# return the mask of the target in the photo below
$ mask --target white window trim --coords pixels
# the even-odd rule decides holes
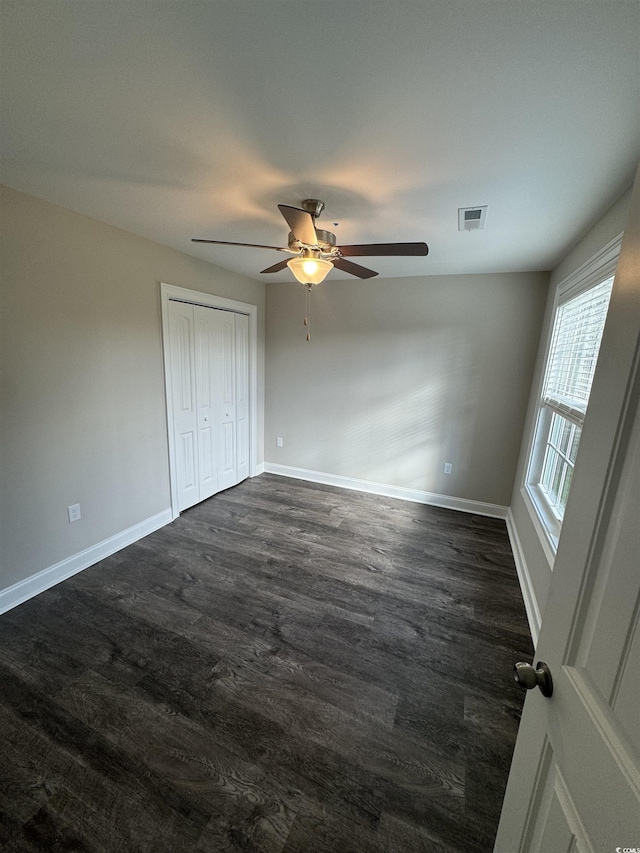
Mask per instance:
[[[521,490],[522,497],[543,550],[551,568],[553,568],[561,529],[561,523],[542,495],[542,491],[538,485],[528,482],[534,454],[545,453],[541,442],[537,448],[534,444],[541,419],[550,416],[541,404],[549,357],[554,325],[558,307],[588,289],[611,277],[615,272],[623,236],[621,232],[597,253],[556,286],[551,317],[545,341],[544,368],[540,376],[535,395],[537,412],[532,424],[529,436]]]

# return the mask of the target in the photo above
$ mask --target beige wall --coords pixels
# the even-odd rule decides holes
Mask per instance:
[[[548,284],[547,273],[443,276],[362,281],[326,281],[312,292],[311,343],[306,342],[303,324],[304,288],[296,283],[267,285],[265,457],[268,462],[500,505],[509,504]],[[443,463],[453,462],[453,475],[443,475]],[[285,446],[276,449],[276,436],[283,436]]]
[[[259,353],[259,444],[262,448],[262,412],[264,401],[264,286],[184,254],[4,187],[0,198],[3,224],[0,364],[2,368],[1,521],[0,589],[69,557],[170,507],[159,285],[161,281],[258,305]],[[67,505],[81,503],[82,521],[68,524]]]
[[[532,386],[519,461],[511,503],[513,523],[517,534],[539,612],[543,615],[551,579],[552,569],[522,495],[522,489],[528,461],[528,450],[538,408],[538,396],[546,349],[546,343],[553,318],[554,297],[557,286],[624,230],[631,197],[630,188],[567,254],[552,272],[549,293]]]

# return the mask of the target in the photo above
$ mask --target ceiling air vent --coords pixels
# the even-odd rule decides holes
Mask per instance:
[[[477,206],[479,207],[462,208],[458,209],[459,224],[458,227],[460,231],[482,230],[485,226],[488,206]]]

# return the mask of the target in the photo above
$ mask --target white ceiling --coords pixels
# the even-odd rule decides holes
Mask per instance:
[[[640,155],[640,3],[611,0],[417,0],[230,0],[226,1],[2,0],[3,183],[252,277],[284,256],[267,250],[197,246],[191,236],[285,246],[288,229],[275,204],[299,205],[308,196],[327,202],[319,225],[337,233],[338,243],[427,241],[429,257],[359,259],[386,277],[548,269],[630,184]],[[457,232],[458,207],[489,205],[486,230],[474,233]],[[290,280],[289,270],[261,280]]]

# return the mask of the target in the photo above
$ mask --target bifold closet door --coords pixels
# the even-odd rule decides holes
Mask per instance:
[[[248,317],[223,310],[170,301],[170,316],[171,371],[174,433],[179,509],[183,510],[246,478],[249,472],[248,349]]]

